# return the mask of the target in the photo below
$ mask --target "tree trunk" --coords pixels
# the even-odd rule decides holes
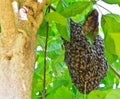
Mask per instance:
[[[42,9],[45,2],[44,0],[41,2],[36,2],[33,0],[19,0],[19,4],[23,6],[24,8],[19,9],[15,9],[13,12],[13,6],[12,8],[11,0],[0,0],[0,21],[2,33],[1,31],[0,36],[0,99],[31,99],[31,94],[32,80],[34,69],[35,57],[35,53],[36,37],[36,33],[38,28],[42,21],[43,17],[43,11]],[[26,18],[22,18],[22,14],[23,13],[27,16]],[[18,11],[22,12],[22,13],[18,13]]]

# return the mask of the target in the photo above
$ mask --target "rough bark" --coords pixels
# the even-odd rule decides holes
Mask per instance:
[[[22,3],[22,6],[25,6],[27,10],[25,12],[27,15],[28,20],[21,20],[20,17],[19,13],[14,13],[11,2],[11,0],[0,0],[0,22],[2,30],[2,31],[0,34],[0,99],[31,99],[31,89],[33,73],[34,69],[35,57],[35,53],[34,51],[36,43],[36,33],[38,28],[42,21],[43,17],[43,13],[42,9],[44,4],[45,4],[45,0],[41,3],[36,2],[33,0],[18,0],[20,1],[19,3],[23,2]]]

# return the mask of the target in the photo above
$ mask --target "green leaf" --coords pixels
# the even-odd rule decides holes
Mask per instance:
[[[105,47],[108,52],[110,52],[110,54],[117,55],[119,58],[120,56],[120,48],[119,43],[120,37],[120,33],[110,33],[106,36],[105,43]]]
[[[106,14],[108,15],[104,15],[102,18],[102,28],[105,34],[105,46],[106,50],[112,54],[117,55],[120,57],[120,46],[117,45],[119,45],[120,33],[120,27],[119,29],[120,23],[120,16],[119,15],[111,14]]]
[[[106,94],[104,91],[96,90],[93,91],[89,93],[91,94],[88,94],[88,99],[104,99],[104,98]]]
[[[66,26],[65,26],[58,24],[56,24],[56,26],[60,34],[65,40],[70,41],[70,28],[69,19]]]
[[[75,15],[83,13],[85,11],[87,11],[85,10],[94,4],[91,2],[86,2],[82,1],[84,2],[77,2],[65,8],[61,13],[63,16],[68,17],[75,16]]]
[[[111,4],[118,4],[120,7],[120,0],[102,0],[105,2]]]
[[[51,83],[53,83],[53,87],[49,86],[48,87],[47,93],[50,93],[50,95],[53,91],[53,93],[56,92],[57,89],[64,85],[67,85],[68,81],[64,79],[61,78],[60,80],[60,78],[58,79],[53,82]]]
[[[70,90],[68,90],[68,88],[63,86],[61,87],[57,90],[56,91],[55,93],[51,93],[53,94],[49,96],[45,99],[75,99],[74,96]]]
[[[67,22],[66,18],[60,14],[56,12],[50,12],[52,13],[48,13],[45,17],[46,20],[51,23],[52,22],[54,21],[55,22],[65,26]]]
[[[47,4],[50,4],[58,1],[60,0],[46,0]]]
[[[46,29],[47,23],[45,19],[44,19],[37,32],[38,34],[38,35],[46,37]]]
[[[119,44],[120,38],[120,33],[109,33],[111,37],[114,41],[115,47],[115,51],[116,53],[114,54],[118,55],[119,58],[120,56],[120,45],[119,47],[120,42]],[[113,50],[114,45],[112,48]],[[109,43],[108,42],[108,44],[109,44]]]
[[[116,89],[111,91],[106,95],[105,99],[120,99],[120,89]]]
[[[113,54],[110,53],[109,50],[108,51],[105,47],[105,55],[107,59],[109,65],[110,65],[115,62],[116,62],[116,61],[118,57],[117,55]]]
[[[57,5],[56,10],[58,12],[62,12],[64,8],[63,5],[62,0],[60,0]]]
[[[120,27],[119,29],[120,23],[120,16],[115,14],[106,14],[108,15],[104,15],[102,16],[101,25],[102,23],[102,28],[105,34],[110,33],[120,33]]]
[[[114,78],[116,78],[116,74],[109,68],[106,76],[102,81],[104,83],[106,88],[108,89],[113,87],[114,82]]]
[[[108,52],[112,54],[116,54],[115,45],[114,41],[110,35],[108,34],[106,37],[105,42],[104,40],[105,44],[105,48]]]
[[[57,90],[55,95],[54,98],[55,99],[74,99],[74,95],[69,91],[71,90],[67,90],[69,89],[63,86]],[[64,95],[63,96],[63,94],[64,94]]]
[[[48,43],[47,56],[51,58],[52,59],[56,59],[61,55],[62,51],[62,46],[61,48],[62,41],[59,37],[59,39],[54,37],[54,38],[49,40]]]
[[[85,17],[89,14],[90,10],[91,12],[93,8],[92,4],[91,6],[87,7],[85,11],[81,13],[76,15],[77,16],[70,17],[76,22],[80,22],[82,24],[85,22],[87,17]]]

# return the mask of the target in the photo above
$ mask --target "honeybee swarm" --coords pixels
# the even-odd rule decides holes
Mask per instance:
[[[81,93],[88,93],[92,91],[93,90],[97,89],[99,84],[101,81],[106,75],[108,67],[108,65],[104,55],[104,45],[103,40],[99,35],[95,37],[94,41],[91,47],[89,40],[85,37],[84,32],[83,30],[82,32],[82,25],[74,22],[71,19],[70,21],[70,35],[71,39],[70,42],[67,42],[67,41],[63,39],[64,44],[65,48],[65,61],[68,66],[69,71],[72,81],[77,88]]]

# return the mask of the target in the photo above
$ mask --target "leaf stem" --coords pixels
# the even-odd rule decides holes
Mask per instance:
[[[120,74],[111,66],[110,65],[110,69],[120,78]]]
[[[46,99],[45,98],[46,89],[45,91],[46,84],[46,61],[47,53],[47,49],[48,37],[49,27],[49,23],[47,21],[46,26],[46,40],[45,44],[44,57],[44,74],[43,85],[42,98],[42,99]],[[46,11],[47,11],[48,14],[50,11],[50,7],[49,5]]]

